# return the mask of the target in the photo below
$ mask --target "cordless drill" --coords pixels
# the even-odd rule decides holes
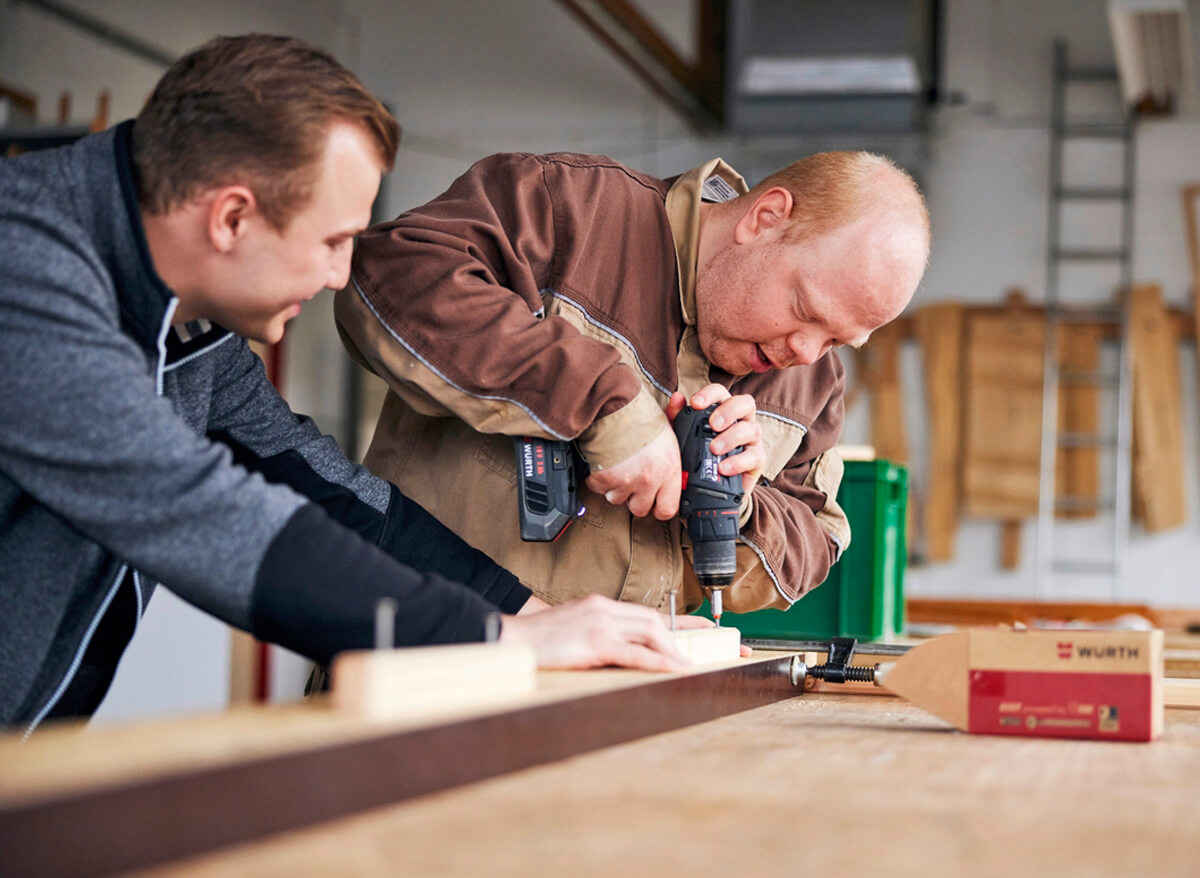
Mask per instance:
[[[739,447],[719,457],[710,451],[710,441],[717,435],[708,423],[715,406],[699,411],[686,406],[673,421],[682,463],[682,491],[679,516],[685,521],[692,544],[693,568],[700,586],[711,590],[713,618],[719,623],[722,612],[722,589],[731,584],[736,568],[736,541],[739,531],[739,512],[743,495],[741,475],[723,476],[718,472],[718,461],[743,449]],[[532,437],[514,437],[517,463],[520,533],[522,540],[548,542],[557,540],[569,525],[586,511],[579,500],[579,485],[587,474],[586,464],[570,442]]]
[[[739,532],[739,514],[743,496],[741,475],[726,476],[719,474],[718,463],[724,458],[742,451],[741,446],[719,456],[711,451],[710,444],[716,433],[708,422],[716,404],[701,411],[685,406],[674,420],[674,429],[680,446],[683,486],[680,505],[680,517],[685,521],[692,544],[693,567],[699,585],[710,590],[712,615],[719,626],[722,613],[722,589],[730,585],[736,570],[736,543]]]

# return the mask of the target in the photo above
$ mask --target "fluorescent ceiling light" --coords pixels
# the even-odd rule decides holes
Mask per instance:
[[[747,59],[741,72],[739,89],[742,94],[761,96],[766,95],[916,93],[920,87],[915,64],[909,56],[816,56],[794,57],[756,57]]]

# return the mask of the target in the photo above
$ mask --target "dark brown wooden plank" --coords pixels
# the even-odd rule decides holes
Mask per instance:
[[[43,800],[0,805],[0,857],[5,875],[85,876],[142,868],[470,783],[769,704],[799,694],[789,679],[789,657],[776,657],[697,674],[665,678],[639,685],[467,720],[267,757],[202,771],[176,773],[99,789],[55,794]]]

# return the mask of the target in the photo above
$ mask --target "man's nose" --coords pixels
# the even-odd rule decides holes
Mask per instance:
[[[809,365],[817,361],[824,354],[824,342],[813,334],[802,332],[798,332],[788,336],[787,345],[792,357],[791,365]]]

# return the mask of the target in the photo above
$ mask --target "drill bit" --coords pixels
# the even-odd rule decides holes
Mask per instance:
[[[674,590],[672,590],[669,597],[670,617],[670,629],[673,633],[676,629],[676,596]]]
[[[713,588],[711,591],[711,607],[713,617],[716,627],[720,627],[720,622],[722,614],[722,590]]]

